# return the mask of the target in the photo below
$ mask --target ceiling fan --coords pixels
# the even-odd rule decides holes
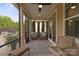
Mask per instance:
[[[51,5],[53,3],[31,3],[33,4],[37,4],[39,8],[39,12],[41,12],[41,10],[44,5]]]

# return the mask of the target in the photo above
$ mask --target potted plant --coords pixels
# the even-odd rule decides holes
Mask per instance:
[[[17,36],[14,36],[14,35],[9,35],[9,36],[7,36],[7,38],[6,38],[6,44],[7,42],[13,41],[13,42],[10,43],[10,44],[8,45],[8,47],[11,47],[11,50],[13,50],[16,49],[16,45],[17,45],[17,39],[18,39]],[[14,40],[14,41],[13,41]]]

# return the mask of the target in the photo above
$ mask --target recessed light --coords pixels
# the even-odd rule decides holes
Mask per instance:
[[[76,6],[71,6],[71,10],[72,9],[76,8]]]
[[[40,5],[37,6],[40,8],[42,8],[44,6],[40,4]]]
[[[40,15],[41,14],[37,15],[40,16]]]

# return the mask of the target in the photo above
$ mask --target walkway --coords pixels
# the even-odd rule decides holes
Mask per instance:
[[[49,52],[49,46],[48,48],[49,41],[47,40],[45,40],[43,39],[44,40],[40,39],[42,40],[38,39],[36,40],[32,40],[26,45],[29,45],[30,49],[30,56],[51,56],[51,54]],[[7,56],[10,51],[11,51],[11,48],[7,46],[4,46],[6,47],[0,48],[0,56]],[[23,56],[27,56],[28,53],[24,53]],[[1,39],[0,40],[0,44],[2,42]],[[3,44],[4,43],[2,43],[2,44]],[[54,56],[54,53],[53,54]]]
[[[32,40],[29,44],[31,50],[30,51],[30,55],[33,56],[50,56],[48,48],[48,40],[43,40],[37,39],[39,40]],[[27,53],[23,54],[26,55],[26,54]]]

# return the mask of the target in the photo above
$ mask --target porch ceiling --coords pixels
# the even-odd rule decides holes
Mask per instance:
[[[54,8],[57,4],[55,3],[50,4],[52,5],[43,5],[43,9],[42,7],[40,14],[39,11],[38,4],[27,3],[23,3],[22,5],[24,8],[25,13],[29,16],[30,19],[40,20],[47,19],[47,18],[52,12]],[[40,16],[39,17],[39,15],[40,15]]]

